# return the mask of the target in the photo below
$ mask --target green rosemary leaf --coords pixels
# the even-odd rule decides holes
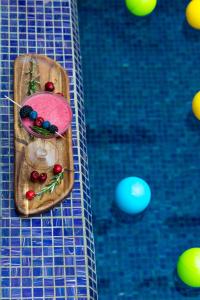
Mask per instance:
[[[32,95],[34,93],[38,90],[38,86],[40,82],[37,80],[36,79],[40,76],[35,74],[36,68],[36,62],[32,59],[30,62],[30,66],[29,71],[25,74],[29,75],[28,89],[27,93],[28,95]]]
[[[35,126],[31,126],[30,128],[35,132],[44,136],[51,136],[52,135],[48,130],[41,127]]]
[[[42,197],[41,196],[46,193],[52,193],[58,185],[60,185],[62,180],[64,177],[64,172],[62,172],[58,174],[54,176],[53,176],[49,184],[48,184],[44,187],[42,188],[40,192],[37,193],[37,197],[38,196]]]

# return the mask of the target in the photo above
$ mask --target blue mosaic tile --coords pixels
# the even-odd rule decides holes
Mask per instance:
[[[2,196],[0,208],[0,243],[1,247],[0,264],[0,284],[2,300],[43,299],[53,300],[57,299],[62,300],[78,298],[82,300],[87,298],[90,292],[89,282],[86,278],[87,274],[87,253],[86,249],[90,244],[85,235],[83,218],[85,209],[90,210],[89,202],[84,191],[87,187],[88,183],[85,177],[89,175],[85,171],[84,159],[86,148],[84,122],[82,98],[76,96],[82,84],[80,65],[80,55],[78,37],[77,8],[75,0],[60,1],[18,0],[0,0],[1,10],[0,15],[1,38],[0,49],[1,60],[0,65],[1,70],[0,91],[1,102],[0,107],[0,126],[1,144],[0,148],[1,160],[0,174],[1,184],[0,192]],[[13,105],[2,98],[6,94],[13,98],[13,62],[18,55],[29,52],[45,54],[56,60],[67,70],[70,81],[70,93],[73,116],[72,130],[75,178],[75,184],[71,195],[61,205],[42,215],[27,219],[20,218],[14,209],[13,176],[14,168],[13,127],[8,124],[13,124]],[[78,265],[83,267],[81,275],[76,272]],[[96,299],[93,295],[89,295],[91,300]],[[78,140],[78,131],[82,140]],[[74,116],[78,115],[78,122]],[[80,165],[84,163],[84,168]]]

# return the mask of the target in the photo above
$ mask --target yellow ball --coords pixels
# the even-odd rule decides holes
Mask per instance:
[[[192,110],[196,118],[200,120],[200,90],[194,97],[192,103]]]
[[[186,9],[186,18],[190,26],[196,29],[199,29],[200,31],[200,0],[192,0],[188,5]]]

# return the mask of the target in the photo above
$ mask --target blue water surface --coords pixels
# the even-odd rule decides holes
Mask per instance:
[[[96,249],[97,269],[100,300],[165,300],[200,299],[200,291],[187,288],[178,281],[175,270],[178,256],[185,250],[192,247],[200,247],[200,122],[195,119],[191,112],[191,102],[194,95],[200,88],[200,32],[190,28],[185,20],[185,10],[188,0],[166,1],[160,0],[154,13],[144,18],[133,17],[126,9],[123,0],[79,0],[79,14],[83,72],[84,80],[88,148]],[[117,183],[126,176],[139,176],[149,183],[152,193],[151,205],[144,214],[134,218],[122,213],[114,206],[114,194]]]

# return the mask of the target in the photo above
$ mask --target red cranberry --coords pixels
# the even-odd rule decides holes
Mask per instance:
[[[60,92],[55,93],[59,95],[63,97],[64,97],[64,94]]]
[[[55,88],[54,83],[52,82],[46,82],[45,87],[45,91],[53,92]]]
[[[34,125],[38,127],[42,127],[42,125],[44,121],[45,120],[41,117],[39,117],[34,121]]]
[[[45,173],[41,173],[39,176],[39,181],[40,183],[44,183],[45,182],[47,178],[47,174]]]
[[[39,177],[39,173],[37,171],[33,171],[30,176],[30,179],[33,183],[34,182],[38,181]]]
[[[34,191],[32,190],[30,190],[26,192],[26,197],[28,200],[32,200],[36,195]]]
[[[41,117],[36,118],[43,123],[44,121],[45,120]]]
[[[54,175],[56,175],[62,172],[63,169],[61,165],[57,164],[55,164],[53,170]]]

